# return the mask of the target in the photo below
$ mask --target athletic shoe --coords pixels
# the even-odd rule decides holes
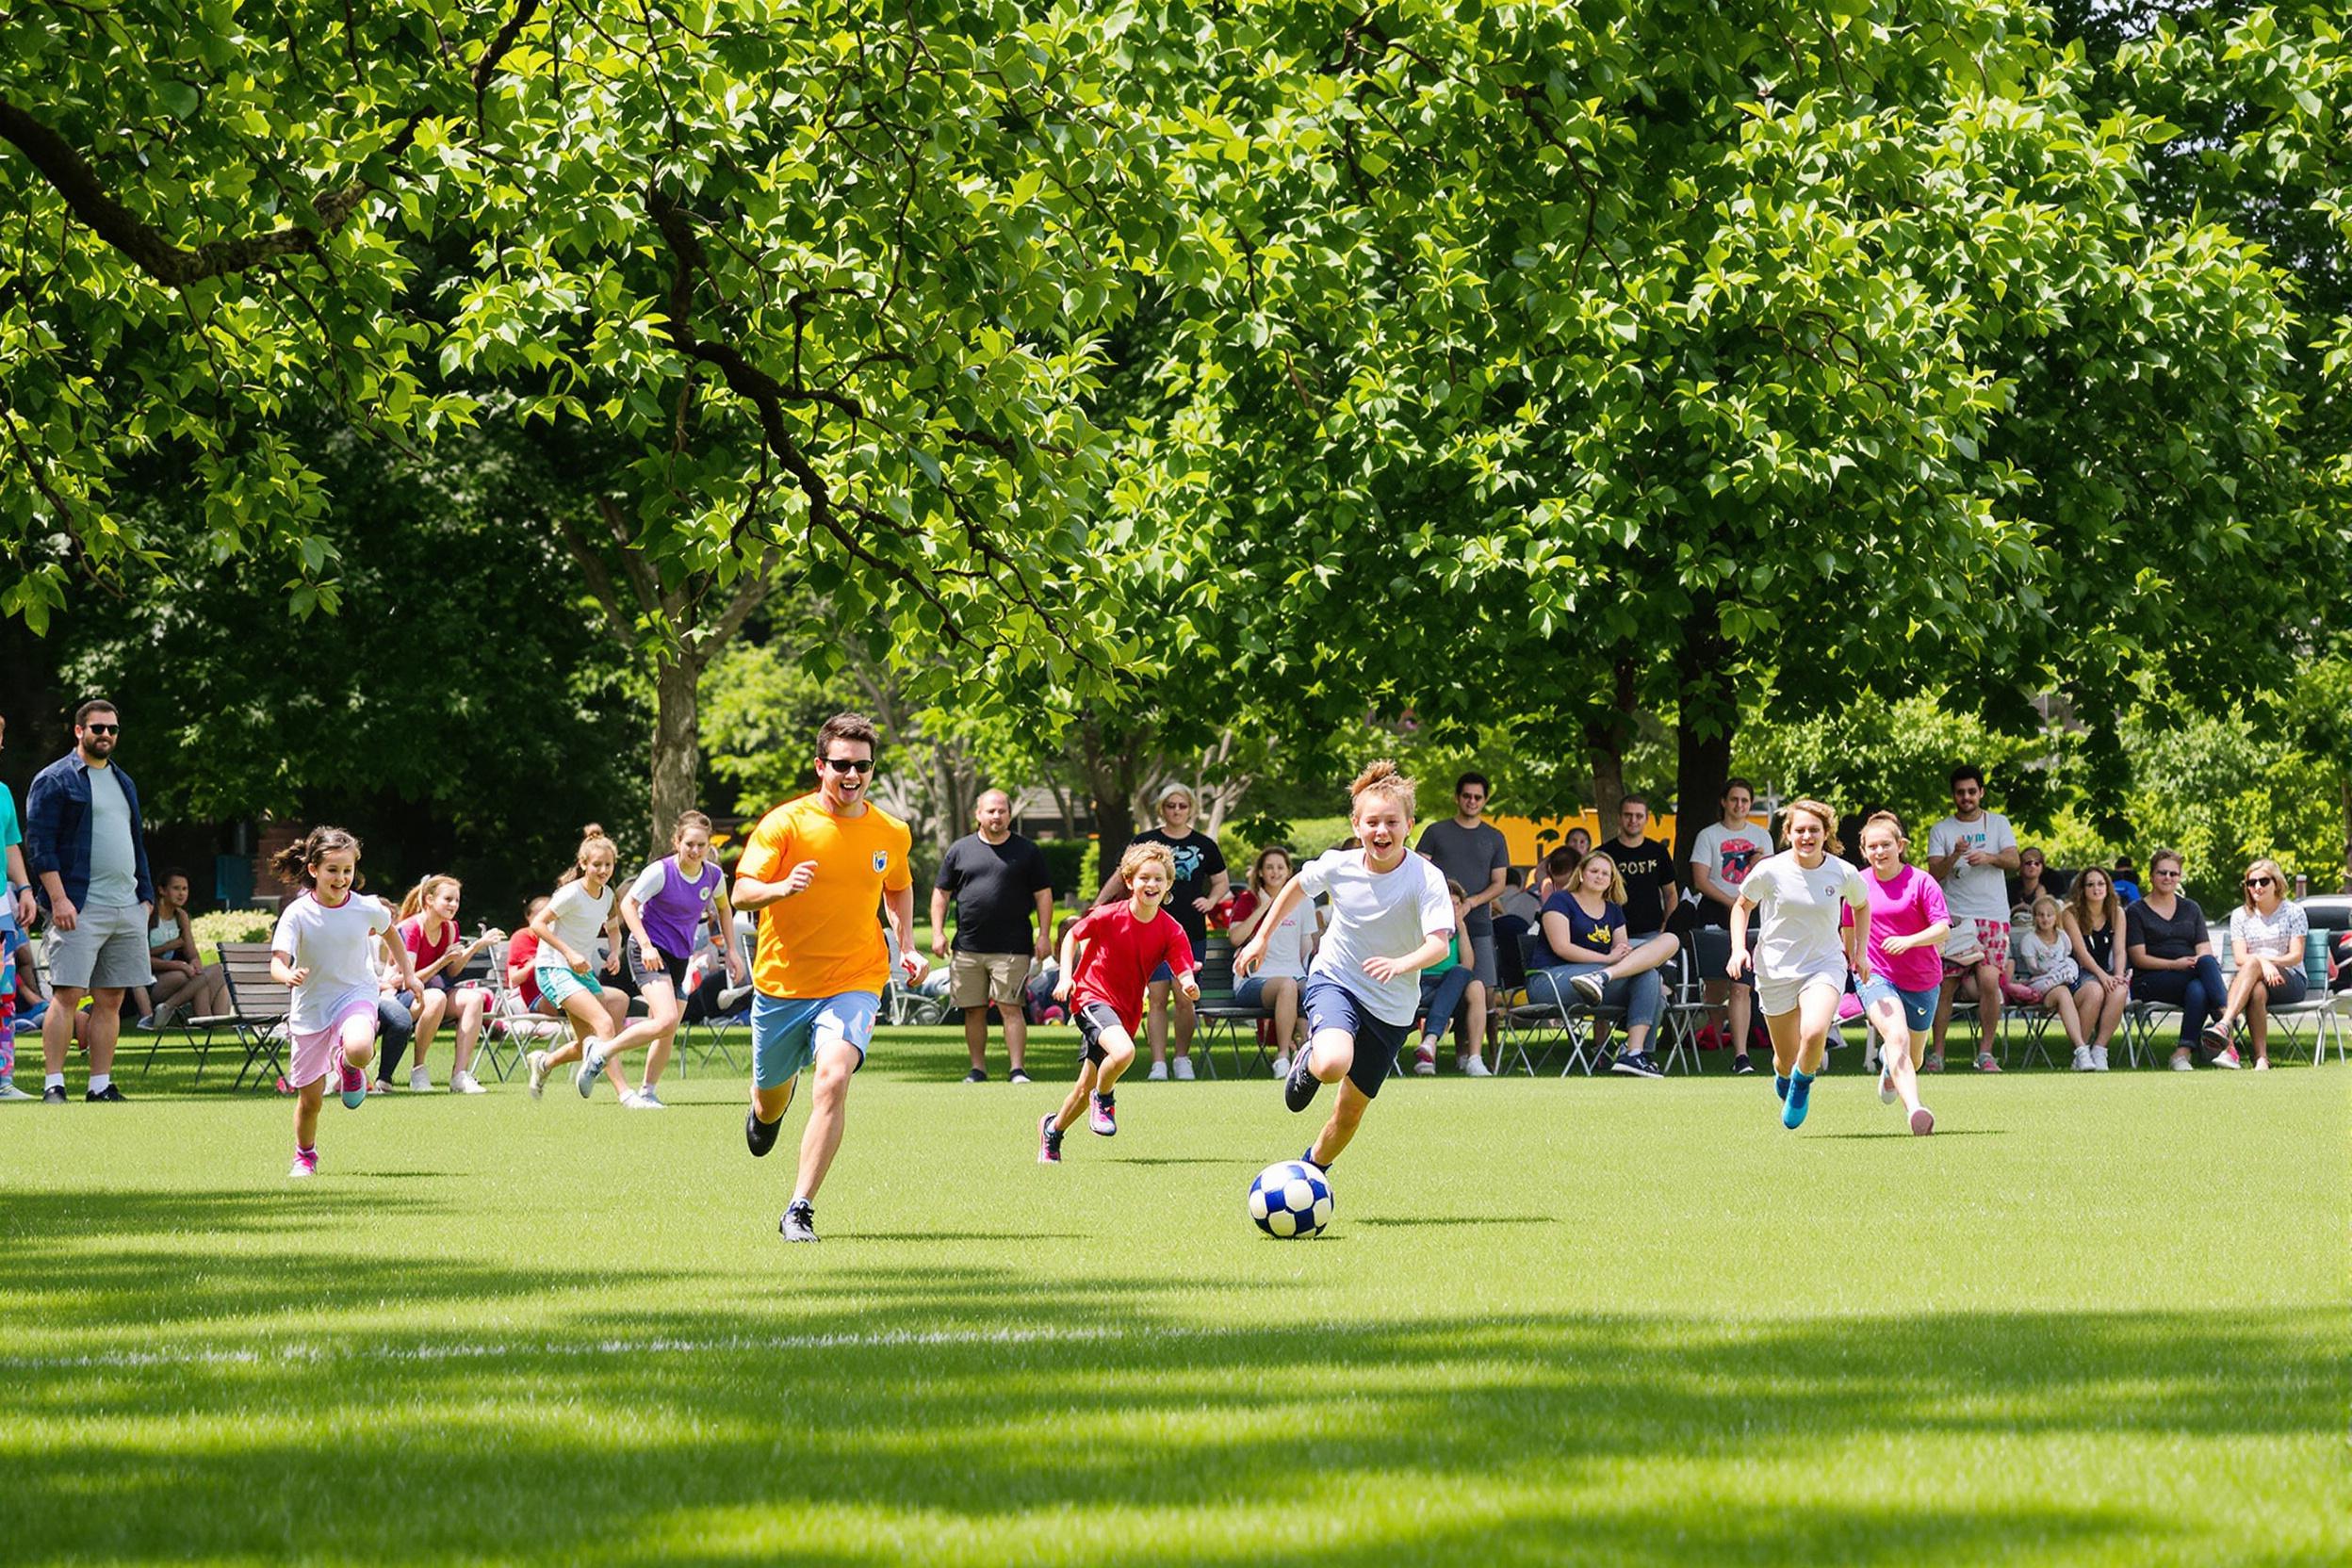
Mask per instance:
[[[1117,1135],[1115,1097],[1109,1094],[1096,1093],[1091,1096],[1090,1129],[1096,1135],[1108,1137]]]
[[[158,1028],[157,1014],[152,1013],[139,1017],[136,1021],[136,1027],[143,1031],[154,1031]]]
[[[342,1102],[346,1108],[356,1109],[363,1105],[368,1094],[368,1079],[363,1070],[346,1061],[340,1065],[339,1083]]]
[[[297,1150],[287,1175],[290,1180],[309,1179],[316,1176],[318,1168],[318,1154],[316,1150],[304,1151]]]
[[[775,1147],[781,1126],[781,1116],[774,1121],[762,1122],[758,1119],[756,1106],[747,1111],[745,1132],[747,1147],[753,1157],[763,1157]]]
[[[2104,1072],[2110,1070],[2108,1048],[2101,1046],[2091,1047],[2092,1054],[2092,1070],[2096,1072]]]
[[[1042,1164],[1061,1164],[1061,1134],[1054,1128],[1054,1113],[1049,1112],[1040,1118],[1037,1161]]]
[[[17,1087],[11,1079],[0,1079],[0,1102],[29,1102],[36,1097]]]
[[[1271,1063],[1271,1070],[1277,1078],[1286,1077],[1291,1069],[1293,1059],[1290,1054],[1284,1053],[1276,1056]]]
[[[2266,1071],[2270,1070],[2270,1060],[2266,1057],[2258,1058],[2252,1065],[2251,1070],[2258,1071]]]
[[[795,1200],[788,1207],[779,1224],[780,1233],[787,1242],[815,1242],[819,1240],[813,1225],[813,1204],[807,1200]]]
[[[1788,1079],[1789,1088],[1784,1104],[1782,1119],[1784,1127],[1792,1131],[1800,1128],[1806,1117],[1809,1106],[1809,1093],[1814,1082],[1814,1078],[1799,1074]]]
[[[1924,1136],[1932,1134],[1936,1120],[1931,1110],[1923,1105],[1910,1114],[1909,1122],[1911,1132],[1916,1135]]]
[[[1294,1113],[1304,1110],[1319,1091],[1320,1084],[1311,1071],[1312,1051],[1302,1051],[1298,1054],[1291,1070],[1284,1083],[1284,1096],[1287,1108]]]
[[[753,990],[753,987],[747,984],[743,986],[725,988],[717,994],[716,1004],[721,1014],[732,1013]]]
[[[651,1088],[641,1088],[622,1096],[620,1102],[624,1108],[634,1110],[665,1110],[667,1106]]]
[[[2217,1023],[2208,1023],[2201,1032],[2201,1039],[2208,1050],[2216,1054],[2230,1048],[2230,1038],[2229,1032],[2219,1027]]]
[[[1471,1078],[1488,1078],[1494,1075],[1481,1057],[1471,1056],[1458,1059],[1458,1065],[1462,1075]]]
[[[974,1068],[968,1071],[962,1081],[966,1084],[978,1084],[987,1082],[988,1076],[984,1069]]]
[[[549,1070],[547,1052],[535,1049],[528,1054],[528,1091],[531,1098],[537,1100],[542,1097],[546,1079]]]
[[[457,1070],[452,1073],[449,1083],[449,1092],[462,1095],[480,1095],[487,1092],[469,1070]]]
[[[1920,1064],[1918,1070],[1923,1073],[1941,1073],[1944,1070],[1944,1061],[1940,1052],[1931,1051]]]
[[[1189,1056],[1180,1056],[1173,1059],[1171,1066],[1172,1077],[1177,1081],[1195,1081],[1195,1070]]]
[[[2215,1068],[2230,1070],[2238,1070],[2242,1065],[2239,1054],[2233,1046],[2226,1046],[2212,1056],[2210,1065]]]
[[[2170,1059],[2170,1070],[2179,1072],[2189,1072],[2194,1070],[2192,1059],[2187,1054],[2177,1054]]]
[[[1589,1004],[1597,1006],[1602,1004],[1606,992],[1606,981],[1601,973],[1587,972],[1576,974],[1570,982],[1572,987]]]
[[[68,1103],[68,1098],[62,1086],[44,1086],[41,1098],[43,1104],[61,1105]]]
[[[1152,1062],[1147,1073],[1147,1081],[1155,1082],[1163,1082],[1168,1079],[1168,1064],[1164,1061]]]
[[[1435,1051],[1433,1046],[1426,1041],[1415,1051],[1413,1070],[1415,1075],[1426,1076],[1434,1076],[1437,1070]]]
[[[87,1091],[84,1097],[86,1102],[107,1102],[114,1103],[126,1102],[127,1097],[120,1090],[119,1086],[109,1083],[106,1088],[93,1091]],[[2232,1067],[2236,1066],[2234,1059],[2230,1063]]]
[[[1893,1081],[1890,1069],[1882,1069],[1879,1075],[1878,1086],[1878,1092],[1881,1102],[1890,1104],[1898,1102],[1899,1094]]]
[[[409,1088],[411,1092],[420,1093],[431,1092],[433,1086],[427,1070],[420,1067],[414,1067],[409,1076]]]
[[[1647,1053],[1627,1053],[1620,1055],[1609,1070],[1614,1073],[1658,1080],[1664,1076],[1663,1070]]]
[[[2072,1054],[2071,1070],[2078,1072],[2092,1070],[2090,1048],[2086,1045],[2075,1047]]]
[[[594,1036],[584,1040],[582,1061],[573,1076],[574,1085],[580,1096],[584,1099],[592,1098],[594,1086],[604,1068],[606,1059],[602,1051],[603,1041]]]
[[[1032,1078],[1023,1069],[1016,1068],[1011,1070],[1008,1078],[1008,1083],[1015,1086],[1027,1085],[1033,1082]]]
[[[1974,1070],[1981,1073],[2000,1073],[2002,1070],[1999,1062],[1989,1052],[1979,1054],[1973,1064]]]
[[[1755,1066],[1749,1054],[1742,1052],[1735,1054],[1731,1070],[1733,1075],[1753,1075],[1758,1070]]]

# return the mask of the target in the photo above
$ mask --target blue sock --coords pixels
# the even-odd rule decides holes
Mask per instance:
[[[1791,1084],[1789,1077],[1775,1074],[1774,1081],[1776,1095],[1779,1101],[1785,1104],[1789,1098]]]
[[[1308,1150],[1301,1154],[1300,1161],[1311,1166],[1319,1172],[1328,1173],[1329,1166],[1316,1162],[1312,1157],[1312,1144]]]

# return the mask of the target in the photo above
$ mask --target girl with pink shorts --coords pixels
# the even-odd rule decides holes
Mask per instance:
[[[328,1073],[335,1070],[345,1107],[356,1109],[366,1102],[368,1068],[375,1055],[378,986],[369,959],[371,945],[381,944],[413,994],[421,988],[407,947],[395,935],[396,916],[381,900],[356,895],[359,841],[341,828],[321,826],[274,858],[271,867],[282,880],[305,889],[281,914],[271,941],[271,977],[294,989],[286,1025],[293,1048],[289,1078],[297,1095],[295,1156],[288,1177],[304,1180],[317,1174],[316,1130]]]

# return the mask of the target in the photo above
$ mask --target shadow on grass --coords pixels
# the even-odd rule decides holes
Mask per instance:
[[[1901,1456],[1913,1442],[2001,1446],[2020,1463],[2069,1443],[2287,1438],[2338,1429],[2342,1332],[2284,1315],[2222,1322],[2204,1313],[1996,1312],[1732,1323],[1567,1313],[1487,1321],[1200,1323],[1156,1304],[1237,1288],[1230,1277],[1037,1275],[964,1264],[824,1265],[753,1302],[693,1286],[679,1307],[636,1308],[657,1273],[517,1267],[476,1257],[253,1254],[220,1248],[219,1238],[287,1223],[279,1193],[76,1195],[0,1228],[0,1297],[46,1322],[159,1325],[123,1355],[0,1357],[0,1462],[10,1469],[11,1562],[301,1558],[307,1561],[727,1564],[1033,1558],[1041,1518],[1070,1546],[1086,1530],[1120,1563],[1337,1564],[1729,1561],[1952,1564],[2013,1559],[2021,1541],[2045,1557],[2134,1555],[2183,1525],[2136,1489],[2072,1504],[1994,1482],[1862,1495],[1811,1475],[1786,1503],[1746,1510],[1706,1495],[1664,1503],[1626,1478],[1661,1453],[1710,1466],[1797,1462],[1849,1443]],[[319,1190],[300,1210],[339,1238],[401,1198]],[[353,1507],[354,1483],[394,1465],[404,1478],[401,1506]],[[400,1330],[337,1331],[358,1304],[398,1308]],[[451,1331],[435,1321],[451,1302],[506,1327]],[[262,1319],[244,1336],[212,1319]]]
[[[1530,1216],[1492,1216],[1471,1215],[1454,1216],[1426,1215],[1400,1217],[1369,1217],[1353,1221],[1362,1225],[1381,1227],[1523,1226],[1554,1225],[1561,1222],[1557,1217]]]

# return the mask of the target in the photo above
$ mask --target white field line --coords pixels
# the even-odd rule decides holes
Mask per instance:
[[[1028,1329],[914,1331],[629,1339],[610,1337],[438,1343],[410,1347],[302,1342],[236,1348],[172,1348],[56,1355],[0,1356],[0,1370],[28,1372],[153,1367],[336,1363],[395,1364],[501,1359],[519,1356],[658,1356],[872,1348],[985,1346],[1058,1345],[1123,1341],[1204,1340],[1266,1332],[1262,1327],[1152,1327],[1144,1330],[1117,1327],[1054,1327]]]

